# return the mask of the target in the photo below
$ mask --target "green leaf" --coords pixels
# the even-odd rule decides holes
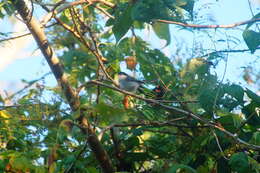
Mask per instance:
[[[233,116],[229,116],[231,115],[227,116],[223,116],[218,119],[218,123],[219,121],[225,129],[231,132],[234,132],[238,129],[235,127],[238,127],[237,122],[234,122],[234,120]],[[236,116],[238,116],[237,114]]]
[[[259,96],[247,88],[245,91],[247,95],[251,100],[252,98],[252,102],[253,101],[260,104],[260,96]]]
[[[116,19],[110,18],[109,18],[106,23],[105,26],[112,26],[114,24],[115,20]]]
[[[135,130],[134,128],[132,132],[134,136],[139,136],[143,134],[143,132],[142,128],[135,128]]]
[[[0,160],[0,170],[1,172],[5,172],[6,164],[7,166],[8,161],[3,159],[2,157]]]
[[[9,1],[9,4],[7,0],[6,2],[7,3],[3,5],[4,10],[6,11],[7,15],[11,16],[14,12],[15,11],[13,6]]]
[[[207,158],[205,155],[197,155],[196,159],[195,157],[194,160],[190,163],[189,164],[190,166],[197,169],[198,167],[204,164]]]
[[[252,31],[254,30],[248,30],[248,29],[244,31],[243,34],[244,41],[245,41],[247,45],[251,52],[252,53],[254,53],[257,48],[260,44],[260,33],[258,32]]]
[[[141,161],[145,161],[147,160],[149,156],[148,153],[144,152],[128,152],[130,153],[126,153],[125,157],[126,161],[131,162],[135,161],[136,162]]]
[[[139,145],[139,141],[138,137],[134,136],[131,136],[131,137],[126,140],[125,139],[125,144],[127,149],[130,150],[135,147],[138,147]]]
[[[35,169],[35,173],[46,173],[48,171],[43,167],[45,166],[39,166],[41,167],[36,167]]]
[[[253,135],[252,139],[249,141],[253,144],[258,145],[260,146],[260,132],[255,132]]]
[[[248,157],[248,158],[250,165],[251,169],[255,171],[254,173],[260,173],[260,165],[258,161],[250,157]]]
[[[231,166],[232,170],[237,171],[239,173],[246,173],[250,172],[249,170],[249,166],[248,157],[245,153],[239,152],[240,153],[236,153],[232,155],[229,161],[229,163]]]
[[[169,45],[171,41],[171,37],[169,27],[169,25],[164,23],[154,22],[152,25],[153,29],[157,36],[161,39],[166,40],[166,44],[165,47]]]
[[[236,128],[240,127],[240,126],[242,122],[242,118],[238,115],[237,114],[233,114],[232,116],[233,120],[233,123]]]
[[[182,8],[189,12],[192,17],[193,15],[194,1],[195,0],[185,0],[188,2],[186,4],[182,6]]]
[[[181,8],[185,10],[191,14],[192,15],[194,4],[194,0],[163,0],[163,1],[169,9],[170,9],[176,13],[178,8]]]
[[[87,168],[87,173],[99,173],[99,171],[94,167],[87,167],[86,170]]]
[[[12,157],[10,160],[10,163],[12,167],[12,168],[20,170],[24,170],[29,169],[33,166],[32,165],[30,161],[30,160],[23,156],[18,157],[20,156],[16,157]]]
[[[113,28],[112,29],[113,32],[115,36],[116,40],[116,42],[120,42],[119,41],[128,31],[132,25],[133,21],[131,17],[132,6],[129,5],[125,11],[115,19]]]
[[[3,13],[0,7],[0,18],[4,18],[5,15]]]
[[[66,164],[64,165],[69,165],[74,162],[75,162],[76,158],[75,156],[71,154],[72,155],[69,155],[63,159],[63,162]]]
[[[260,18],[260,13],[259,13],[255,15],[252,19]],[[246,28],[247,29],[255,23],[254,21],[253,23],[249,23]]]
[[[124,119],[125,121],[130,117],[126,116],[126,113],[124,109],[119,107],[107,104],[101,102],[93,107],[94,108],[93,110],[99,114],[99,123],[103,125],[107,125],[111,123],[122,122]]]
[[[174,173],[181,172],[181,170],[186,170],[187,172],[188,173],[197,173],[197,171],[196,170],[192,168],[187,165],[181,164],[177,164],[173,166],[165,173]]]
[[[4,103],[4,100],[2,96],[0,94],[0,103]]]
[[[219,120],[223,121],[221,120],[223,119],[225,121],[230,121],[228,122],[224,122],[222,123],[226,123],[230,125],[231,119],[233,122],[234,127],[239,127],[242,121],[242,118],[237,114],[231,113],[227,111],[221,110],[217,110],[217,115],[220,116],[221,116]],[[228,116],[230,118],[227,118]],[[225,116],[226,118],[224,118]]]
[[[200,93],[198,97],[199,102],[203,109],[209,113],[212,113],[213,111],[213,109],[215,102],[216,97],[218,96],[217,101],[218,101],[222,94],[220,93],[217,95],[218,90],[217,89],[207,88],[203,88]],[[221,92],[222,88],[220,91]]]
[[[60,126],[59,126],[58,132],[57,135],[57,142],[59,143],[63,143],[66,139],[67,141],[68,133],[65,128],[64,130],[64,127]]]
[[[173,8],[175,6],[183,6],[187,5],[187,1],[190,1],[188,0],[163,0],[163,2],[168,6],[166,7]]]
[[[206,72],[207,73],[208,73],[210,66],[210,65],[207,61],[202,58],[194,58],[190,59],[182,70],[181,69],[180,75],[181,77],[188,76],[193,76],[197,74],[202,75],[204,76]]]
[[[144,49],[146,50],[141,52],[143,53],[137,52],[137,56],[140,64],[140,68],[146,80],[151,81],[157,78],[158,78],[158,74],[164,82],[169,82],[169,81],[173,82],[173,79],[175,74],[175,70],[173,67],[173,66],[168,57],[165,56],[160,50],[156,49],[152,50],[153,49]]]
[[[241,105],[243,102],[244,93],[244,89],[240,86],[235,84],[231,84],[233,85],[228,86],[230,85],[225,85],[224,90],[224,91],[230,95],[238,100]]]
[[[49,171],[47,172],[51,173],[55,173],[59,171],[57,171],[57,166],[56,162],[53,162],[49,167]]]
[[[168,11],[166,5],[160,0],[143,0],[141,1],[137,1],[134,5],[133,10],[131,15],[133,20],[142,21],[140,22],[145,22],[149,23],[150,22],[154,19],[168,19],[169,17]]]
[[[260,104],[255,102],[256,101],[252,101],[251,103],[247,105],[242,108],[242,113],[246,115],[245,116],[247,120],[247,124],[249,124],[255,127],[255,128],[259,128],[260,126],[260,116],[258,114],[257,107],[258,109]]]
[[[228,166],[228,161],[222,157],[217,161],[217,169],[218,173],[231,173],[231,169],[229,165]]]

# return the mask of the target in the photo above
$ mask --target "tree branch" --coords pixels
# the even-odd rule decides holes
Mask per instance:
[[[45,77],[51,74],[51,72],[49,72],[45,74],[41,77],[32,81],[31,81],[25,86],[21,89],[11,95],[4,99],[5,100],[10,100],[14,97],[30,87],[37,82],[44,79]]]
[[[44,9],[48,12],[49,12],[49,16],[50,18],[48,20],[48,15],[45,16],[47,16],[46,19],[43,20],[47,21],[49,20],[53,17],[53,15],[56,20],[62,27],[70,32],[86,47],[96,58],[98,62],[101,69],[107,78],[112,81],[114,85],[118,85],[117,84],[109,74],[107,73],[103,62],[102,59],[105,59],[101,54],[98,48],[96,41],[96,39],[93,34],[90,28],[86,26],[85,26],[89,33],[91,39],[94,45],[94,48],[91,47],[91,46],[85,39],[82,35],[79,30],[73,28],[61,21],[55,14],[57,13],[56,10],[52,11],[51,11],[46,7],[43,6]],[[74,16],[72,16],[72,17],[74,21]],[[76,25],[75,27],[77,27]],[[77,15],[76,16],[77,18]]]
[[[15,39],[21,38],[32,34],[30,33],[26,33],[21,35],[20,35],[7,38],[3,39],[0,39],[0,43],[5,41],[9,41]]]
[[[199,56],[200,58],[209,56],[213,54],[222,53],[238,53],[252,51],[248,49],[240,49],[238,50],[223,50],[215,51],[205,54],[201,56]],[[260,47],[255,48],[258,49],[260,49]]]
[[[240,143],[248,147],[249,148],[260,151],[260,146],[251,144],[244,141],[245,140],[240,139],[236,133],[234,134],[228,131],[222,127],[213,122],[208,120],[193,113],[186,111],[182,109],[171,106],[166,105],[161,103],[157,100],[145,98],[141,96],[126,91],[119,88],[114,87],[103,83],[99,81],[91,80],[93,81],[89,81],[88,84],[93,84],[103,86],[107,88],[109,88],[124,94],[126,94],[141,100],[148,102],[153,103],[162,107],[168,110],[172,110],[190,117],[199,121],[209,126],[219,130],[223,132],[225,134],[232,138],[239,143]]]
[[[232,28],[243,25],[249,24],[260,21],[260,18],[257,18],[253,19],[244,21],[231,24],[225,25],[205,25],[189,24],[180,22],[164,20],[155,20],[155,22],[167,23],[168,24],[173,24],[185,27],[200,29],[209,29],[226,28]]]
[[[68,8],[79,5],[84,4],[86,4],[91,5],[96,3],[100,3],[106,6],[111,8],[115,8],[115,6],[114,4],[104,0],[80,0],[71,2],[61,1],[55,4],[50,5],[55,7],[50,11],[48,11],[48,13],[43,19],[41,23],[44,25],[49,21],[51,20],[51,19],[54,15],[59,13],[67,9]],[[46,10],[46,5],[49,5],[41,2],[36,2],[40,5]],[[100,8],[99,9],[100,11]]]
[[[172,126],[180,128],[187,128],[191,129],[200,128],[207,128],[210,126],[206,125],[192,126],[182,125],[175,123],[174,124],[172,120],[164,122],[155,122],[157,121],[150,122],[136,123],[120,124],[115,124],[111,127],[109,125],[109,128],[115,127],[134,127],[143,126],[154,127],[152,128],[156,127],[159,127]],[[182,120],[187,118],[186,117],[182,117],[178,120]]]
[[[32,34],[39,47],[41,51],[48,63],[58,83],[61,87],[66,98],[71,108],[74,112],[78,110],[80,105],[80,101],[78,96],[74,89],[71,87],[63,70],[63,68],[58,59],[52,48],[49,44],[45,35],[43,29],[38,21],[32,16],[30,11],[23,0],[11,0],[14,6],[20,15],[23,19],[24,23],[25,23]],[[80,111],[81,115],[79,120],[78,118],[79,123],[82,124],[81,128],[83,132],[87,135],[87,140],[90,147],[95,155],[97,160],[98,160],[101,167],[104,172],[111,173],[115,171],[112,165],[111,161],[107,153],[102,146],[95,133],[85,117],[85,112]]]
[[[229,160],[225,155],[225,154],[221,146],[218,138],[214,130],[212,132],[216,140],[216,142],[220,151],[222,155],[225,160]]]

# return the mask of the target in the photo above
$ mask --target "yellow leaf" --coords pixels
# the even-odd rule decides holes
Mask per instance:
[[[11,116],[7,111],[3,110],[1,111],[0,112],[0,119],[6,119],[8,120],[4,120],[5,125],[6,124],[9,124],[9,120],[8,119],[10,119]]]
[[[0,112],[0,117],[3,118],[7,118],[5,119],[12,117],[10,115],[7,111],[3,110],[1,111]]]

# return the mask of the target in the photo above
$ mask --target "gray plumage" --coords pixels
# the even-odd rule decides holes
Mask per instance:
[[[118,80],[120,89],[121,89],[131,92],[136,92],[137,90],[141,85],[142,88],[142,84],[145,82],[136,79],[123,72],[119,72],[118,75]]]

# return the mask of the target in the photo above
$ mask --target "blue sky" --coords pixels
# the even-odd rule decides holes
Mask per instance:
[[[0,63],[0,93],[3,94],[3,90],[9,91],[13,92],[19,90],[22,86],[21,79],[30,80],[38,78],[42,75],[50,71],[50,70],[42,55],[37,51],[35,51],[37,47],[34,41],[29,37],[26,42],[20,42],[21,49],[15,51],[12,49],[5,49],[4,45],[13,44],[14,47],[18,47],[18,45],[11,43],[0,44],[0,51],[2,54],[0,58],[0,62],[2,65],[2,67]],[[250,19],[252,16],[248,4],[248,0],[219,0],[217,4],[215,0],[202,0],[203,3],[210,2],[215,3],[205,12],[212,14],[216,21],[216,24],[229,24]],[[241,71],[240,67],[245,65],[254,59],[256,56],[251,55],[248,53],[244,54],[230,54],[229,56],[227,72],[224,78],[234,82],[243,82],[241,75]],[[7,18],[0,22],[1,32],[12,31],[13,25],[15,24],[8,22]],[[190,35],[186,32],[176,30],[173,26],[171,29],[172,33],[178,32],[177,36],[186,40],[190,39]],[[175,48],[175,43],[174,45],[175,38],[173,33],[172,35],[172,43],[164,50],[166,53]],[[259,4],[256,3],[252,4],[253,8],[255,14],[260,12],[260,0],[253,0],[259,2]],[[222,62],[216,70],[219,76],[222,76],[224,69],[224,62]],[[47,85],[55,85],[56,83],[52,75],[47,76]],[[152,34],[145,39],[150,40],[155,47],[159,48],[162,46],[156,44],[156,40],[149,38],[154,36]],[[245,44],[243,41],[237,49],[246,48]],[[11,50],[15,52],[12,58],[8,57]],[[6,61],[8,58],[13,59],[4,65],[2,62]],[[227,30],[227,33],[233,32],[236,34],[236,31]],[[255,54],[260,55],[260,51],[257,50]],[[240,35],[236,35],[238,37],[242,40],[241,32]],[[258,66],[260,66],[260,62],[258,60]],[[159,40],[160,44],[162,42]]]

